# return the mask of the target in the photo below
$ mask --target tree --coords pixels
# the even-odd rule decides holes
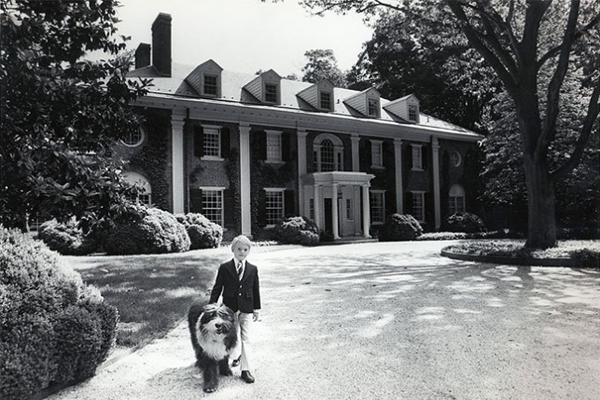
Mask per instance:
[[[55,218],[65,220],[74,215],[87,220],[96,220],[116,210],[128,188],[122,181],[118,167],[111,159],[111,150],[116,142],[139,128],[139,120],[129,104],[136,98],[145,94],[148,81],[128,81],[125,76],[128,66],[127,57],[119,57],[106,61],[92,62],[82,59],[87,51],[101,50],[115,57],[124,49],[124,42],[111,38],[117,32],[115,10],[118,4],[115,0],[61,1],[40,1],[12,0],[1,3],[2,52],[0,56],[0,77],[2,105],[0,160],[0,222],[7,226],[17,226],[25,230],[29,219]]]
[[[346,81],[342,72],[337,65],[337,61],[334,55],[333,50],[329,49],[316,49],[307,51],[303,54],[308,58],[307,64],[302,69],[303,74],[302,81],[307,82],[316,83],[324,79],[328,80],[336,87],[346,87]]]
[[[548,0],[446,0],[418,3],[402,0],[383,2],[376,0],[303,0],[304,5],[321,13],[330,10],[342,12],[352,10],[372,16],[382,7],[394,10],[410,19],[418,19],[424,24],[432,23],[438,28],[438,38],[452,44],[462,39],[447,35],[458,27],[468,42],[494,71],[515,106],[528,196],[528,233],[526,247],[537,248],[548,248],[556,245],[555,182],[566,176],[580,161],[593,129],[598,129],[598,117],[600,110],[600,2],[596,0],[577,0],[567,2]],[[561,91],[566,76],[580,69],[584,75],[578,85],[588,89],[584,116],[578,125],[578,136],[568,155],[562,163],[553,163],[549,156],[549,150],[555,142],[560,111]],[[543,73],[551,77],[547,86],[543,86],[540,77]]]

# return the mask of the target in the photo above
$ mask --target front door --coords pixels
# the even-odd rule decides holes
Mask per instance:
[[[340,236],[351,236],[355,235],[356,231],[355,225],[356,221],[356,206],[354,190],[354,186],[343,186],[341,189],[341,197],[338,204],[340,227]]]

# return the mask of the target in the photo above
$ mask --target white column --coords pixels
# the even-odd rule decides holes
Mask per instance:
[[[359,144],[360,137],[356,134],[352,134],[351,138],[352,162],[352,171],[356,172],[361,170],[360,169]]]
[[[304,215],[305,213],[304,191],[302,179],[301,177],[306,174],[307,170],[306,159],[306,140],[307,134],[306,130],[298,128],[297,133],[297,137],[298,159],[297,161],[298,165],[298,189],[299,209],[300,215]]]
[[[333,182],[332,187],[332,226],[333,236],[334,240],[339,238],[339,228],[338,205],[338,184]]]
[[[369,187],[370,185],[364,184],[362,188],[363,192],[363,235],[366,239],[371,237],[369,232],[370,230],[370,210]]]
[[[171,118],[172,158],[172,172],[172,209],[173,213],[185,213],[184,204],[185,193],[184,184],[184,178],[185,174],[184,169],[184,136],[185,110],[173,110]]]
[[[435,221],[435,230],[438,231],[441,225],[441,213],[440,190],[440,185],[439,162],[439,150],[440,146],[436,137],[432,137],[432,158],[433,180],[434,211]]]
[[[251,236],[251,207],[250,202],[251,185],[250,166],[250,126],[246,123],[241,122],[239,126],[240,136],[240,188],[241,210],[241,234],[248,236]]]
[[[315,184],[314,187],[314,207],[315,219],[315,223],[320,230],[324,228],[321,224],[321,189],[319,185]]]
[[[403,197],[402,158],[402,139],[394,139],[395,172],[396,174],[395,179],[396,201],[396,212],[399,214],[403,214],[403,201],[404,195]]]

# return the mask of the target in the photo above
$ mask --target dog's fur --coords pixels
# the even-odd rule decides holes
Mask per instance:
[[[205,305],[193,304],[190,308],[188,314],[188,320],[192,343],[196,357],[196,365],[203,370],[204,392],[214,392],[218,387],[219,375],[230,376],[232,372],[229,366],[229,357],[237,345],[237,334],[233,311],[225,305],[209,304]]]

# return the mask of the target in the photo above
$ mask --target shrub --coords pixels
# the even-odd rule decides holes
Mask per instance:
[[[276,225],[274,231],[276,239],[282,243],[289,244],[299,244],[309,246],[315,245],[319,243],[319,230],[315,223],[307,218],[302,216],[294,216],[292,217],[288,217]]]
[[[66,255],[80,255],[89,254],[95,251],[98,247],[97,241],[92,234],[85,235],[75,219],[71,219],[65,223],[58,223],[55,219],[43,223],[38,230],[38,236],[50,249]]]
[[[581,250],[573,251],[570,256],[573,262],[573,266],[579,268],[585,268],[600,269],[600,252],[598,251],[583,249],[585,250]]]
[[[62,384],[87,378],[93,376],[97,368],[107,357],[115,339],[118,315],[116,308],[105,303],[98,290],[83,283],[80,275],[61,261],[45,244],[17,231],[10,231],[0,226],[0,355],[0,399],[23,399],[28,398],[53,384]]]
[[[469,233],[484,232],[487,230],[485,225],[480,217],[474,214],[466,212],[458,212],[449,216],[446,223],[448,231],[453,232],[462,232]]]
[[[195,213],[190,213],[186,214],[179,214],[175,215],[177,221],[185,227],[190,239],[190,249],[193,250],[197,249],[216,248],[219,246],[223,238],[223,230],[221,226],[212,222],[207,218],[201,214]]]
[[[107,253],[113,255],[171,253],[188,251],[190,247],[190,239],[185,228],[171,213],[155,208],[150,208],[140,205],[132,205],[129,210],[107,228],[103,244]]]
[[[387,217],[386,220],[379,233],[379,240],[384,241],[397,241],[414,240],[423,234],[423,230],[419,222],[411,215],[392,214]]]

